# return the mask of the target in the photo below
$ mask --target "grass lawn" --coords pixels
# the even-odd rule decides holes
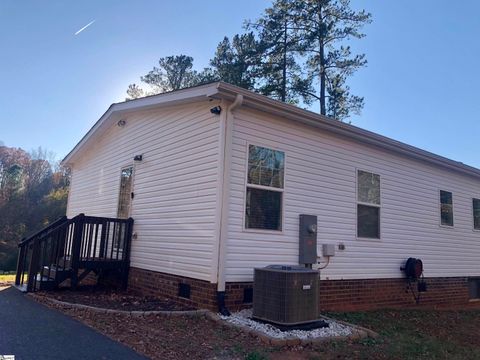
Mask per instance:
[[[381,311],[342,313],[334,313],[328,314],[332,317],[340,319],[372,329],[381,335],[378,339],[366,339],[352,344],[340,343],[334,344],[335,351],[340,358],[381,359],[480,359],[480,310],[450,311],[416,310],[385,310]],[[316,355],[312,353],[310,359],[324,359],[320,354]],[[332,352],[331,346],[327,353]]]
[[[5,282],[12,282],[12,284],[15,280],[15,274],[8,274],[4,275],[0,275],[0,283]]]
[[[366,327],[376,331],[380,336],[375,339],[369,338],[356,341],[346,341],[330,342],[306,347],[280,348],[264,345],[261,341],[246,334],[237,329],[225,327],[218,323],[202,318],[190,318],[178,317],[160,318],[155,316],[135,317],[128,315],[115,315],[99,313],[92,313],[88,310],[71,309],[53,306],[120,342],[153,359],[190,359],[289,360],[359,359],[480,359],[480,309],[474,309],[461,311],[411,310],[391,310],[345,313],[327,313],[328,316]]]

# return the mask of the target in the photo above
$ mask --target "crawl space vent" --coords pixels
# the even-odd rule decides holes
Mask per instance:
[[[183,283],[179,283],[179,287],[178,296],[184,298],[190,299],[190,285],[188,284]]]

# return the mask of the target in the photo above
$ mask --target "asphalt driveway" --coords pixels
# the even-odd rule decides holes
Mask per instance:
[[[84,360],[95,359],[136,360],[145,358],[124,345],[114,341],[77,321],[59,312],[38,303],[14,288],[8,288],[0,292],[0,355],[15,355],[15,360],[72,359],[80,359]]]

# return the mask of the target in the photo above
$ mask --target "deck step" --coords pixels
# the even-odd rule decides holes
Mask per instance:
[[[26,294],[27,290],[27,284],[25,283],[21,285],[14,285],[15,288],[22,292],[25,292]]]
[[[42,279],[43,278],[50,279],[54,280],[56,275],[56,269],[52,266],[49,270],[49,267],[48,266],[44,266],[41,272]],[[38,277],[37,278],[38,280]]]
[[[52,280],[59,284],[71,276],[71,270],[72,269],[68,268],[57,267],[53,265],[49,268],[48,266],[44,266],[43,270],[41,274],[42,276],[48,280]]]
[[[52,279],[45,276],[40,275],[42,274],[37,274],[36,279],[36,285],[35,283],[36,290],[51,290],[55,289],[57,285],[56,281]]]
[[[64,268],[66,269],[71,268],[71,260],[69,256],[66,258],[62,258],[58,259],[58,267],[60,268]]]

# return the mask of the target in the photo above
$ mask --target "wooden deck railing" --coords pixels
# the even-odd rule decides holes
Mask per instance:
[[[17,265],[16,286],[22,286],[26,283],[26,290],[30,292],[39,289],[42,282],[54,282],[56,286],[67,279],[71,279],[71,286],[75,287],[90,270],[117,269],[122,273],[122,281],[126,287],[129,264],[130,245],[133,226],[133,219],[123,219],[87,216],[80,214],[71,219],[61,218],[46,228],[24,240],[19,245],[19,256]],[[78,272],[84,268],[83,274]],[[25,280],[25,273],[29,274]]]

